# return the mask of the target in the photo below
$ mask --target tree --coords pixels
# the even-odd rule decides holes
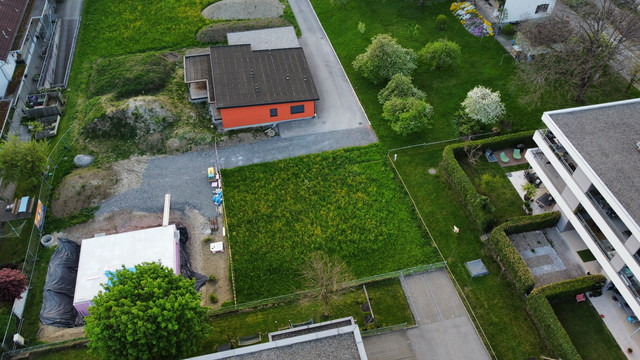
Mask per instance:
[[[626,88],[625,89],[625,93],[628,93],[632,86],[640,82],[640,62],[635,62],[632,67],[630,71],[630,76],[629,81]]]
[[[46,142],[42,142],[30,141],[26,142],[20,141],[17,136],[10,136],[8,141],[2,141],[0,144],[0,175],[9,181],[26,182],[33,185],[38,184],[47,163],[47,146]]]
[[[378,95],[379,102],[383,104],[388,101],[393,97],[402,98],[412,97],[421,100],[426,100],[426,94],[422,91],[416,88],[412,83],[411,77],[406,76],[402,74],[396,74],[391,79],[385,88],[380,91]]]
[[[384,103],[382,117],[390,123],[392,130],[401,135],[406,135],[417,132],[423,129],[430,127],[431,123],[430,119],[433,113],[433,109],[431,105],[422,100],[414,98],[395,98],[395,97]]]
[[[505,114],[505,107],[500,98],[500,92],[498,91],[493,92],[489,89],[482,86],[477,86],[468,93],[466,98],[462,103],[463,108],[467,115],[471,118],[485,124],[490,124],[496,122],[499,118]]]
[[[10,302],[17,298],[21,298],[21,294],[25,291],[27,287],[28,281],[25,275],[21,271],[14,269],[8,268],[0,269],[0,302]]]
[[[566,94],[578,103],[582,103],[588,90],[598,81],[608,68],[609,62],[617,58],[626,43],[640,41],[640,17],[638,13],[618,8],[609,0],[600,0],[579,9],[576,17],[573,13],[564,13],[558,10],[549,20],[542,22],[532,22],[519,28],[519,32],[535,47],[544,49],[542,53],[537,55],[535,61],[521,63],[519,69],[518,86],[523,86],[529,95],[526,100],[533,103],[540,103],[549,90]]]
[[[416,56],[413,50],[404,48],[396,42],[396,39],[387,34],[378,34],[372,38],[372,42],[363,54],[358,55],[352,64],[355,70],[362,74],[366,78],[376,84],[386,80],[390,80],[394,75],[400,73],[409,77],[416,67]]]
[[[329,304],[340,294],[350,288],[349,282],[354,280],[348,269],[347,265],[341,260],[336,258],[332,258],[321,252],[314,252],[307,259],[305,265],[302,269],[302,282],[308,289],[312,290],[310,296],[322,302],[324,310],[323,314],[325,318],[329,316]]]
[[[441,68],[453,65],[459,63],[461,55],[461,51],[460,47],[457,43],[448,41],[447,39],[440,39],[438,41],[427,43],[423,49],[419,52],[420,59],[426,63],[430,70],[436,69],[441,71]]]
[[[463,149],[467,157],[467,159],[472,168],[473,167],[474,167],[477,162],[482,154],[479,150],[480,149],[480,145],[473,145],[471,141],[472,140],[467,140]]]
[[[195,291],[194,281],[175,275],[171,269],[154,262],[136,265],[135,272],[123,268],[117,271],[111,279],[111,285],[103,283],[104,292],[100,292],[93,300],[93,305],[89,307],[90,316],[86,317],[85,332],[90,341],[88,345],[91,352],[103,359],[121,359],[125,358],[146,359],[170,359],[186,357],[196,351],[199,339],[205,336],[209,328],[206,322],[206,309],[200,306],[201,296]]]
[[[444,30],[446,25],[448,22],[448,20],[446,16],[441,14],[442,15],[438,15],[436,19],[436,23],[437,23],[440,30],[442,31]]]

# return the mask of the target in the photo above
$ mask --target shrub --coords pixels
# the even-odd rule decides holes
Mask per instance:
[[[514,25],[509,23],[504,26],[503,25],[502,32],[503,34],[509,36],[511,36],[515,34],[515,29]]]
[[[395,97],[384,103],[382,117],[390,123],[392,130],[401,135],[406,135],[420,131],[431,126],[430,119],[433,113],[433,108],[427,102],[413,98],[405,98],[403,99]]]
[[[218,303],[218,298],[214,295],[216,294],[212,293],[209,296],[209,298],[211,302],[211,303],[216,304],[214,303]]]
[[[544,295],[536,293],[532,293],[527,300],[527,304],[537,326],[542,335],[546,340],[556,357],[567,360],[574,360],[582,359],[556,315],[551,305]]]
[[[234,302],[232,301],[226,301],[221,304],[222,309],[223,308],[228,307],[232,307],[234,306]]]
[[[394,75],[399,73],[408,76],[416,69],[416,56],[414,51],[410,49],[406,49],[397,43],[396,39],[387,34],[378,34],[372,38],[372,42],[363,54],[358,55],[352,64],[355,70],[364,77],[376,84],[380,83],[386,80],[390,80]]]
[[[441,14],[442,15],[438,15],[436,19],[436,23],[437,23],[440,30],[444,30],[446,25],[448,22],[448,20],[446,16]]]
[[[364,33],[366,29],[366,27],[364,23],[363,22],[359,22],[357,28],[360,33]]]
[[[457,43],[449,41],[445,39],[440,39],[438,41],[427,43],[423,49],[419,53],[420,58],[427,66],[431,70],[435,69],[440,70],[444,67],[452,66],[460,62],[461,52],[460,46]]]
[[[426,100],[426,94],[422,91],[416,88],[412,83],[411,77],[400,74],[396,74],[391,79],[387,85],[379,92],[378,97],[379,102],[383,105],[393,97],[402,98],[415,98],[419,100]]]
[[[495,122],[506,113],[504,104],[501,102],[499,90],[494,92],[490,89],[482,86],[477,86],[469,91],[466,98],[462,103],[463,108],[469,117],[485,124],[490,124]]]
[[[0,302],[10,302],[17,298],[19,298],[24,290],[26,290],[28,281],[26,277],[20,270],[8,268],[0,269]]]
[[[208,279],[208,281],[215,282],[217,281],[217,279],[215,275],[210,275]]]
[[[206,236],[208,237],[203,238],[203,242],[206,243],[212,240],[210,236]]]

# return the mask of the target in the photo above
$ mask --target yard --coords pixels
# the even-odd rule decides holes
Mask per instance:
[[[550,354],[527,312],[524,299],[515,288],[501,273],[500,267],[485,250],[485,244],[479,239],[481,235],[459,201],[458,196],[451,188],[440,172],[439,165],[445,145],[421,147],[399,152],[395,164],[399,172],[410,191],[413,198],[443,256],[448,263],[456,279],[465,290],[465,295],[499,359],[522,359]],[[471,280],[463,262],[481,258],[491,274]],[[436,169],[437,175],[429,175],[428,169]],[[459,233],[452,232],[455,225],[460,229]]]
[[[587,360],[606,359],[626,359],[626,357],[589,300],[577,304],[574,298],[554,303],[552,305],[557,316],[583,359]]]
[[[299,268],[304,265],[306,256],[315,250],[341,258],[358,278],[441,261],[418,220],[409,200],[394,175],[382,150],[377,144],[368,147],[346,149],[222,171],[229,230],[229,236],[239,303],[288,293],[301,289]]]

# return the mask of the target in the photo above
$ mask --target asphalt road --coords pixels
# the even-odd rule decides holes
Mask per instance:
[[[315,133],[363,127],[368,127],[370,123],[350,83],[334,50],[311,5],[308,0],[290,0],[289,2],[300,27],[302,35],[299,42],[305,53],[319,96],[316,106],[317,117],[313,119],[288,122],[279,124],[278,128],[282,137],[290,137]]]
[[[195,208],[205,216],[213,215],[215,210],[212,200],[211,189],[207,181],[207,168],[216,165],[215,151],[211,149],[205,151],[193,152],[172,156],[164,156],[151,159],[142,176],[142,183],[140,187],[128,190],[107,200],[100,208],[96,215],[100,216],[122,209],[154,213],[162,211],[164,195],[168,193],[172,194],[171,203],[172,209],[183,210],[187,207]],[[276,137],[253,143],[220,149],[218,154],[221,169],[272,161],[347,147],[365,145],[378,141],[370,128],[357,128],[353,129],[287,138]]]

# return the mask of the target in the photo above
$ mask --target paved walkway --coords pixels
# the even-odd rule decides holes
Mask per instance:
[[[373,133],[369,121],[346,75],[338,58],[311,5],[309,0],[289,0],[290,4],[300,27],[302,35],[299,41],[305,53],[319,96],[316,106],[317,117],[313,119],[288,122],[279,124],[279,132],[282,137],[289,137],[331,131],[364,127]]]
[[[404,279],[404,285],[406,295],[418,326],[399,332],[383,334],[365,338],[365,348],[370,360],[405,359],[431,360],[468,359],[491,359],[472,322],[450,278],[444,268],[426,273],[411,275]]]

